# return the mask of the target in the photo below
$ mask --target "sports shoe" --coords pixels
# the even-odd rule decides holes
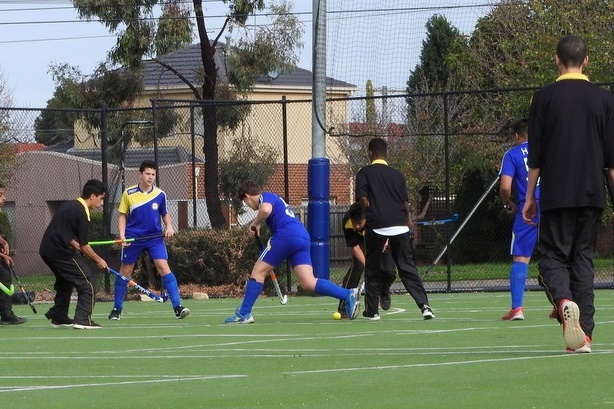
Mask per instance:
[[[246,314],[244,315],[240,314],[240,308],[237,308],[234,315],[229,317],[225,320],[225,323],[247,324],[255,322],[254,321],[254,317],[250,314]]]
[[[7,319],[0,320],[0,325],[18,325],[27,322],[27,319],[14,315]]]
[[[184,307],[181,305],[180,305],[175,308],[174,309],[175,315],[177,319],[183,319],[189,315],[190,314],[190,310],[188,308]]]
[[[585,340],[583,344],[579,348],[573,349],[567,347],[566,350],[567,353],[591,353],[592,341],[590,337],[589,336],[585,336]]]
[[[585,342],[586,336],[581,327],[579,321],[580,312],[578,305],[574,302],[564,298],[559,305],[559,316],[562,320],[563,334],[567,347],[573,350],[579,349]]]
[[[74,322],[74,321],[66,316],[67,317],[61,318],[56,318],[52,316],[48,312],[44,314],[46,318],[50,320],[50,325],[54,328],[63,328],[72,327]]]
[[[517,307],[519,308],[512,309],[500,319],[504,320],[524,320],[523,309],[522,307]]]
[[[121,312],[123,311],[116,308],[113,308],[110,313],[108,317],[109,320],[120,320],[121,318]]]
[[[65,319],[51,319],[50,324],[53,328],[66,328],[73,327],[74,322],[72,319],[68,318],[63,318]]]
[[[385,295],[381,295],[379,299],[380,303],[380,308],[381,306],[382,310],[387,311],[391,308],[391,296],[389,292],[388,291]]]
[[[379,314],[372,314],[374,315],[368,314],[365,310],[362,315],[365,319],[371,321],[376,321],[380,320],[380,318]]]
[[[426,304],[421,308],[423,318],[426,320],[431,320],[429,319],[435,318],[435,316],[430,306]]]
[[[358,300],[359,292],[358,288],[351,289],[349,294],[345,300],[346,314],[350,320],[354,320],[358,315],[360,305],[360,301]]]
[[[98,329],[102,328],[101,325],[98,324],[93,321],[90,320],[89,323],[74,323],[72,327],[75,329]]]

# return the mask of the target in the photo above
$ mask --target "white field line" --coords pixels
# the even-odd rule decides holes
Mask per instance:
[[[218,375],[196,376],[177,376],[170,378],[165,377],[161,375],[158,379],[150,379],[130,381],[90,383],[85,383],[66,385],[41,385],[19,386],[6,386],[0,387],[0,393],[47,390],[60,389],[69,389],[85,387],[109,386],[161,383],[174,382],[213,380],[231,378],[243,378],[248,376],[246,375]],[[109,379],[115,379],[119,376],[112,375],[114,376],[108,376]],[[12,379],[28,378],[30,377],[20,377],[12,377]]]

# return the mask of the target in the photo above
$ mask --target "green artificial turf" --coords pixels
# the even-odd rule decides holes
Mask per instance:
[[[274,297],[260,298],[254,310],[255,324],[228,325],[222,322],[240,303],[240,299],[183,300],[193,313],[184,320],[175,320],[169,303],[127,301],[121,321],[107,321],[111,303],[97,303],[93,319],[104,326],[99,330],[53,329],[43,315],[49,306],[37,303],[38,315],[33,315],[28,306],[14,306],[17,313],[30,319],[25,325],[0,327],[0,339],[3,358],[0,376],[0,401],[3,408],[214,408],[555,408],[597,408],[614,406],[611,375],[614,364],[614,292],[600,289],[596,297],[596,325],[592,355],[567,355],[559,325],[547,317],[550,309],[542,292],[526,292],[524,321],[505,322],[499,319],[509,308],[508,293],[430,294],[436,318],[425,322],[409,295],[394,295],[391,311],[383,312],[381,321],[369,322],[360,317],[354,321],[331,319],[338,301],[323,297],[292,297],[284,307]]]

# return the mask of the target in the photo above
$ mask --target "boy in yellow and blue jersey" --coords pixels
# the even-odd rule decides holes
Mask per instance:
[[[171,301],[176,317],[182,319],[189,315],[190,310],[182,306],[176,277],[170,269],[168,262],[168,255],[164,238],[173,236],[175,232],[166,205],[166,193],[154,185],[158,167],[154,161],[146,160],[139,166],[138,184],[127,188],[123,193],[119,204],[118,229],[120,239],[147,237],[154,236],[148,239],[136,241],[129,243],[123,242],[122,246],[120,274],[127,277],[131,276],[134,266],[142,252],[146,251],[153,261]],[[123,308],[123,301],[127,292],[127,283],[117,276],[114,286],[114,306],[109,316],[109,320],[120,320]],[[161,220],[164,224],[164,231],[162,227]]]

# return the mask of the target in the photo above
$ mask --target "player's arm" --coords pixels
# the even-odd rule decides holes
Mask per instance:
[[[164,233],[165,237],[172,237],[175,233],[172,223],[171,217],[170,217],[169,213],[166,213],[162,218],[163,222],[165,226]]]
[[[255,234],[260,235],[260,227],[262,223],[266,220],[271,213],[273,208],[271,203],[264,202],[260,204],[260,205],[256,216],[250,225],[250,228]]]
[[[118,233],[119,237],[122,241],[126,239],[125,233],[126,234],[127,217],[125,213],[120,212],[117,219]],[[122,242],[122,246],[127,246],[131,244],[129,243]]]
[[[513,178],[508,175],[501,175],[499,193],[505,209],[509,213],[514,213],[516,210],[516,204],[511,200],[512,186]]]
[[[526,193],[525,202],[522,212],[523,220],[532,225],[536,224],[532,220],[537,214],[537,205],[535,197],[535,191],[537,183],[540,173],[540,168],[529,168],[528,176],[527,189]]]
[[[80,250],[83,255],[88,258],[94,261],[98,267],[98,268],[103,269],[108,269],[108,266],[105,260],[98,255],[92,248],[89,244],[85,244],[80,246]]]
[[[351,247],[351,253],[353,257],[357,260],[364,266],[365,264],[365,256],[360,246],[359,245],[355,245]]]

